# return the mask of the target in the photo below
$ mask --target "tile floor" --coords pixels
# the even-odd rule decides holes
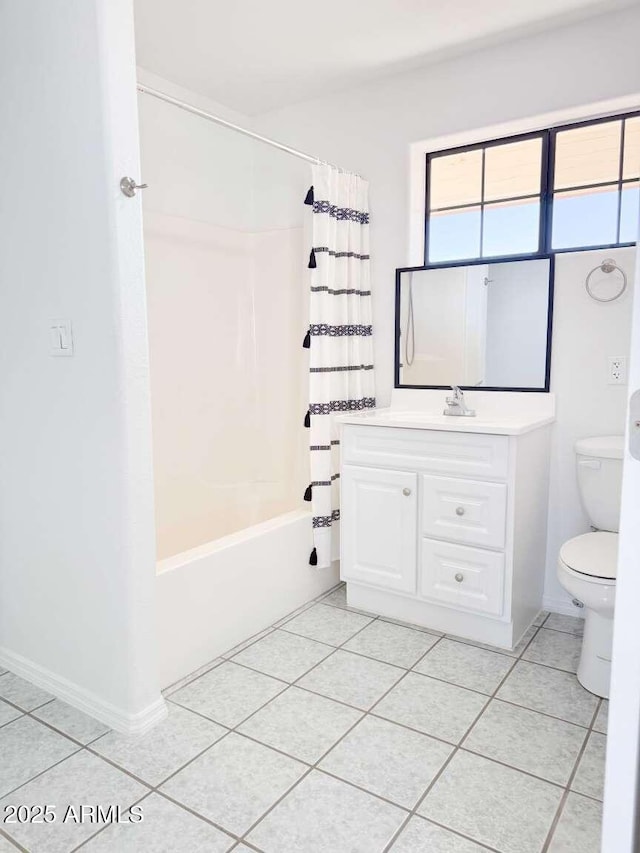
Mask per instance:
[[[69,804],[140,806],[145,819],[139,823],[0,823],[0,852],[59,853],[80,849],[89,853],[220,853],[224,851],[288,853],[598,853],[608,705],[585,691],[575,678],[582,622],[570,617],[542,614],[516,650],[507,652],[350,610],[341,585],[167,690],[169,717],[142,739],[121,737],[13,674],[0,671],[0,816],[8,804],[55,804],[59,816]]]

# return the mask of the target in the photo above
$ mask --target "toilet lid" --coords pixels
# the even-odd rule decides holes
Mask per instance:
[[[603,459],[623,459],[624,455],[624,436],[620,435],[612,435],[614,436],[594,437],[577,440],[574,447],[577,455],[592,457]]]
[[[584,534],[567,541],[560,550],[560,559],[572,570],[582,574],[600,578],[615,580],[617,575],[618,533],[599,531]]]

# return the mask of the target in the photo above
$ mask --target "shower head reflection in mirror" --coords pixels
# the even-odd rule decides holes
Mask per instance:
[[[446,266],[399,269],[396,273],[396,387],[429,388],[447,388],[453,385],[488,390],[549,391],[551,329],[553,294],[553,257],[542,258],[459,263]]]

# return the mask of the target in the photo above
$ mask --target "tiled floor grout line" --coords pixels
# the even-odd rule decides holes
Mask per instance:
[[[244,833],[243,840],[275,807],[303,781],[314,769],[340,781],[344,784],[348,784],[358,790],[382,800],[398,808],[404,809],[405,808],[385,798],[359,786],[354,783],[336,776],[319,767],[319,763],[349,735],[353,729],[361,723],[369,715],[373,707],[380,701],[393,689],[398,685],[410,670],[406,670],[400,678],[395,682],[388,689],[376,702],[370,709],[366,710],[354,706],[346,705],[349,707],[360,712],[361,714],[360,718],[354,722],[354,724],[334,743],[318,758],[314,764],[310,766],[308,771],[290,788],[288,790],[277,802],[272,805],[272,807],[261,816],[256,823]],[[343,646],[371,624],[376,621],[377,617],[373,617],[366,625],[364,625],[357,631],[348,638],[339,646],[335,647],[334,652],[339,650]],[[302,690],[296,682],[329,658],[334,654],[332,653],[315,665],[306,673],[302,675],[295,681],[290,684],[290,686],[295,686]],[[439,637],[432,648],[443,638]],[[323,698],[328,698],[330,697],[323,696]],[[315,691],[307,691],[311,693]],[[316,694],[321,696],[324,694]],[[347,703],[339,703],[343,705]],[[292,755],[288,757],[294,758]]]
[[[577,633],[573,631],[567,631],[557,628],[550,627],[545,625],[545,630],[549,631],[553,631],[556,633],[561,633],[582,640],[583,636],[583,633]],[[580,618],[578,617],[571,617],[574,618]]]
[[[541,853],[546,853],[553,839],[554,834],[561,819],[567,801],[570,794],[574,793],[571,787],[573,783],[582,759],[586,750],[593,727],[598,715],[602,703],[602,699],[600,699],[593,714],[591,722],[584,739],[583,743],[570,774],[561,799],[555,814],[548,834],[542,849]],[[588,799],[603,804],[600,800],[589,797]]]
[[[29,853],[29,851],[12,838],[0,827],[0,839],[6,839],[10,844],[15,846],[15,849],[21,851],[21,853]]]
[[[217,823],[211,819],[167,793],[156,787],[153,792],[175,805],[183,809],[233,839],[236,843],[241,840],[241,836],[237,833]],[[168,779],[161,783],[164,784]]]
[[[142,799],[146,798],[150,793],[156,793],[163,796],[167,799],[173,799],[160,790],[160,786],[165,784],[170,779],[226,737],[232,730],[228,729],[216,740],[186,762],[155,786],[90,747],[109,732],[103,733],[85,744],[81,743],[74,738],[56,729],[45,721],[33,717],[36,721],[41,723],[48,728],[72,741],[79,748],[64,758],[22,783],[14,789],[2,795],[3,798],[9,796],[73,756],[85,751],[101,760],[133,779],[139,784],[143,785],[147,790]],[[238,839],[237,835],[216,824],[205,816],[195,812],[189,807],[171,800],[226,834]],[[197,714],[210,722],[214,722],[223,728],[227,728],[203,715]],[[30,712],[25,712],[25,716],[32,716]],[[135,800],[131,805],[135,804],[141,800]],[[90,839],[82,841],[82,846]],[[96,833],[89,838],[94,838]],[[37,710],[44,706],[38,706]]]
[[[553,720],[560,721],[584,730],[588,730],[588,726],[576,722],[544,711],[521,704],[512,700],[506,699],[500,696],[496,696],[495,701],[517,708],[527,710]]]
[[[163,689],[162,692],[165,699],[169,698],[172,694],[192,683],[227,661],[231,661],[238,655],[272,634],[281,629],[282,625],[309,609],[322,601],[314,599],[306,605],[291,612],[283,617],[278,622],[251,636],[247,640],[237,644],[210,661],[197,670],[195,674],[188,675]]]
[[[325,657],[303,673],[295,680],[291,682],[272,676],[267,676],[284,684],[283,690],[275,696],[271,698],[248,716],[231,728],[223,726],[226,730],[223,735],[187,762],[177,769],[156,786],[151,785],[128,771],[109,759],[89,747],[105,735],[103,734],[99,735],[86,744],[81,743],[74,738],[59,730],[45,721],[33,716],[32,711],[36,711],[53,701],[52,699],[28,711],[24,710],[10,701],[6,700],[8,704],[16,709],[22,715],[29,716],[56,732],[61,734],[79,746],[73,753],[45,770],[44,773],[76,754],[84,749],[90,753],[105,761],[122,772],[130,776],[148,789],[142,798],[135,802],[139,802],[147,797],[154,792],[200,818],[226,834],[235,841],[234,846],[229,849],[233,850],[241,844],[246,835],[252,831],[275,807],[299,785],[314,769],[326,775],[378,799],[388,803],[393,806],[407,812],[407,808],[386,798],[356,784],[333,774],[329,771],[323,769],[318,766],[320,762],[348,736],[352,732],[354,728],[362,723],[367,716],[371,716],[377,719],[386,719],[375,714],[375,708],[387,695],[390,692],[399,685],[409,672],[413,672],[424,677],[433,677],[424,673],[416,672],[415,667],[434,649],[435,649],[442,639],[446,639],[456,642],[460,642],[464,644],[464,640],[458,640],[448,635],[441,634],[437,635],[426,631],[420,633],[424,633],[437,638],[432,646],[423,653],[413,664],[411,668],[407,668],[397,664],[390,663],[387,661],[381,661],[377,658],[344,648],[349,642],[361,632],[374,623],[379,618],[373,615],[368,615],[369,621],[354,633],[337,646],[333,646],[311,637],[305,638],[315,642],[319,642],[331,650]],[[311,693],[316,692],[300,686],[297,682],[318,666],[326,661],[338,650],[344,650],[363,658],[386,664],[400,670],[402,674],[376,701],[368,710],[364,710],[324,695],[325,694],[315,694],[331,701],[337,702],[359,712],[360,716],[343,734],[340,738],[327,749],[313,764],[309,765],[308,762],[290,755],[283,751],[268,745],[257,739],[237,730],[247,721],[284,693],[288,688],[293,686]],[[160,786],[164,785],[174,776],[182,771],[190,764],[218,743],[220,743],[231,731],[237,734],[275,751],[301,764],[306,765],[308,768],[296,782],[286,790],[282,796],[241,836],[231,832],[223,827],[219,826],[202,815],[169,796],[160,790]],[[412,810],[409,810],[406,820],[402,823],[385,849],[386,850],[390,849],[390,845],[394,844],[401,833],[412,816],[417,813],[417,809],[424,800],[435,783],[449,763],[461,748],[462,749],[473,754],[480,755],[472,750],[464,749],[463,744],[471,731],[485,712],[493,700],[497,699],[496,695],[506,679],[512,672],[519,660],[524,659],[523,656],[540,631],[548,617],[548,615],[540,625],[536,626],[536,630],[526,645],[517,657],[510,655],[505,655],[513,660],[512,664],[509,668],[492,694],[488,695],[470,688],[466,688],[449,681],[435,677],[436,680],[456,686],[460,689],[465,689],[478,694],[486,698],[485,704],[480,712],[471,724],[460,741],[458,745],[449,742],[425,733],[426,732],[418,732],[423,735],[453,747],[451,753],[429,785],[427,789],[418,800]],[[322,603],[322,599],[341,586],[338,586],[316,599],[310,602],[306,606],[295,611],[291,614],[290,618],[284,617],[278,625],[274,625],[257,635],[254,641],[250,643],[239,644],[238,651],[230,650],[236,655],[273,633],[275,630],[282,629],[287,633],[294,634],[296,632],[288,631],[283,626],[289,621],[314,606],[313,604]],[[552,828],[553,829],[562,811],[564,801],[570,790],[570,785],[572,782],[587,744],[590,734],[594,730],[593,727],[597,718],[602,702],[599,702],[592,717],[590,726],[586,729],[586,733],[582,748],[574,766],[570,779],[565,788],[565,795],[558,809]],[[193,683],[220,665],[224,662],[231,662],[231,657],[225,657],[221,656],[205,671],[201,672],[196,676],[182,686],[186,686]],[[522,770],[519,768],[514,768],[510,765],[497,761],[496,763],[509,767],[537,779],[541,778]],[[238,665],[263,675],[268,675],[261,671],[237,662],[232,661]],[[106,828],[106,826],[101,828],[88,839],[82,842],[80,848]],[[354,612],[350,609],[339,605],[328,604],[328,606],[348,612]],[[218,724],[216,720],[199,713],[188,708],[188,710],[207,720],[212,721]],[[403,724],[392,721],[394,724],[411,731],[419,731]],[[23,784],[26,785],[43,774],[40,772]],[[466,838],[463,834],[446,827],[448,830],[453,832],[461,837]],[[544,666],[546,665],[533,661],[526,661],[537,666]],[[555,719],[563,719],[547,715],[529,708],[534,713],[540,713],[545,716],[549,716]],[[172,699],[167,699],[173,704],[180,706],[180,703]],[[557,783],[551,782],[545,779],[547,783],[558,787]],[[16,792],[22,785],[21,785],[8,794]],[[601,802],[584,794],[586,798]],[[516,703],[507,702],[507,704],[512,704],[523,708]],[[565,720],[564,722],[574,725],[579,725]],[[364,612],[356,615],[368,616]],[[411,629],[411,625],[407,624],[404,627]],[[570,632],[563,632],[559,631],[556,633],[561,633],[570,634]],[[553,836],[550,829],[549,839]],[[296,636],[304,637],[305,635],[297,634]],[[466,644],[472,646],[475,645],[470,642]],[[398,624],[393,622],[389,622],[386,624]],[[381,623],[388,620],[380,619]],[[174,692],[176,692],[181,688],[177,687]],[[249,845],[253,845],[253,842],[248,842]],[[547,667],[553,669],[558,669],[555,667]],[[577,726],[580,728],[587,728],[583,726]],[[15,843],[12,838],[10,843]],[[436,820],[431,822],[437,824]],[[560,670],[559,671],[566,672],[566,670]],[[21,718],[17,716],[16,720]],[[12,721],[8,721],[7,725]]]
[[[44,770],[37,773],[33,776],[13,789],[1,795],[3,800],[4,799],[14,794],[24,786],[32,782],[40,777],[50,770],[61,764],[68,759],[76,755],[84,749],[84,747],[80,746],[78,748],[61,759],[48,767]]]
[[[174,693],[215,669],[225,662],[225,658],[219,657],[197,669],[194,674],[186,676],[161,690],[162,697],[166,700]]]
[[[542,626],[540,625],[536,629],[531,638],[518,657],[514,658],[512,664],[499,682],[492,694],[488,695],[484,705],[453,749],[450,755],[414,806],[408,818],[390,841],[389,845],[384,849],[383,853],[387,853],[398,838],[404,828],[408,823],[412,816],[420,816],[417,811],[423,803],[434,786],[454,757],[460,751],[461,747],[468,735],[472,730],[490,705],[494,698],[523,655],[530,644],[534,640]],[[482,843],[475,839],[469,839],[478,843]],[[451,831],[451,826],[446,828]]]
[[[371,617],[370,621],[359,629],[342,643],[338,646],[334,647],[324,643],[322,643],[333,650],[324,658],[304,673],[298,677],[299,678],[292,682],[287,682],[282,679],[276,678],[273,676],[267,676],[273,679],[279,681],[286,686],[275,696],[271,698],[239,723],[234,727],[228,727],[221,724],[216,720],[214,720],[210,717],[195,711],[187,706],[182,705],[174,699],[169,699],[167,700],[194,713],[206,720],[214,722],[219,725],[222,725],[222,727],[228,730],[217,740],[212,744],[211,744],[183,765],[171,775],[165,779],[159,784],[164,784],[174,775],[182,770],[199,757],[205,752],[225,737],[229,732],[236,731],[238,727],[242,725],[262,710],[279,696],[283,693],[291,686],[295,686],[299,689],[305,690],[316,695],[322,696],[324,698],[330,698],[322,694],[304,687],[298,684],[297,681],[306,676],[310,672],[333,655],[334,652],[341,649],[348,651],[348,650],[342,648],[345,644],[349,642],[362,631],[370,625],[377,620],[377,617]],[[47,701],[40,705],[30,711],[23,711],[23,715],[30,716],[38,722],[42,723],[49,728],[55,732],[69,739],[80,747],[80,749],[84,748],[92,754],[104,760],[116,768],[124,772],[129,775],[137,781],[154,790],[156,789],[148,783],[136,776],[135,774],[131,773],[117,764],[93,749],[89,749],[90,745],[94,743],[98,740],[105,736],[108,732],[102,734],[98,736],[94,739],[85,744],[57,729],[45,721],[41,720],[37,717],[33,716],[32,711],[38,710],[46,705],[51,703],[54,699]],[[337,701],[341,704],[358,711],[365,715],[370,715],[375,717],[378,719],[388,719],[374,713],[376,705],[377,705],[384,699],[386,695],[400,683],[408,673],[414,671],[413,668],[409,670],[404,670],[403,668],[393,664],[387,664],[390,666],[394,666],[395,668],[403,670],[403,675],[378,699],[370,709],[366,710],[349,704],[338,700],[333,699],[330,701]],[[438,637],[435,643],[415,662],[414,667],[418,665],[431,651],[437,647],[441,640],[446,639],[450,639],[447,635],[443,635]],[[517,660],[521,658],[529,644],[533,641],[538,632],[536,631],[527,645],[523,650],[518,658],[513,658],[514,664],[510,668],[507,675],[511,672]],[[19,788],[41,775],[43,775],[39,773],[22,784],[12,791],[8,792],[7,796],[12,793]],[[396,723],[394,724],[399,725],[411,731],[415,731],[419,733],[424,735],[425,733],[400,723]],[[453,745],[450,742],[432,735],[426,735],[432,737],[436,740],[449,745]],[[316,602],[314,601],[307,607],[302,610],[294,611],[294,615],[293,618],[301,612],[305,612],[305,610],[312,606]],[[257,642],[272,633],[271,631],[266,631],[266,633],[262,632],[261,636],[254,642]],[[260,674],[265,675],[265,674],[258,670],[253,670],[253,669],[242,664],[239,664],[233,661],[237,665],[242,666],[247,669],[250,669]],[[202,673],[188,683],[193,683],[203,676],[208,673]],[[434,679],[442,682],[443,683],[452,684],[454,683],[439,679]],[[470,692],[478,693],[478,695],[487,696],[487,694],[484,694],[479,691],[472,691]],[[422,673],[415,673],[424,677],[432,677],[426,675]],[[17,706],[10,702],[9,703],[18,710],[22,710]],[[80,750],[77,750],[66,758],[70,757],[78,752]],[[238,735],[247,736],[237,730]],[[288,757],[295,758],[286,753],[282,753]],[[466,688],[453,684],[462,689],[470,689]],[[372,658],[367,658],[372,660],[376,660],[378,659]],[[494,697],[489,696],[489,700]],[[322,641],[313,640],[316,642],[320,642]],[[356,652],[352,652],[353,654],[357,654]],[[255,742],[261,743],[259,740]],[[538,631],[541,626],[538,626]],[[295,635],[298,636],[305,636],[303,635]],[[249,739],[254,740],[254,737]],[[368,657],[366,656],[360,655],[363,657]],[[358,722],[359,722],[363,719],[361,718]],[[48,771],[44,770],[43,773]],[[306,637],[308,639],[314,639]],[[475,725],[475,722],[471,725]],[[56,762],[57,764],[62,762]],[[295,633],[293,632],[287,632],[290,633]],[[299,759],[293,759],[296,760],[301,760]],[[243,648],[241,651],[245,650]],[[62,759],[63,761],[67,759]],[[57,765],[52,765],[53,767]],[[247,649],[249,646],[246,646]]]
[[[23,715],[27,715],[31,716],[34,712],[50,704],[55,701],[55,697],[44,702],[28,710],[26,710],[10,700],[4,697],[0,697],[4,702],[19,711]],[[14,721],[15,720],[11,720],[4,724],[0,728]]]
[[[567,790],[566,785],[549,779],[508,763],[508,762],[498,759],[492,756],[491,757],[464,746],[460,745],[456,751],[462,751],[476,756],[500,765],[509,769],[515,770],[524,775],[553,786],[563,791]],[[603,802],[597,798],[587,794],[580,793],[580,795],[594,802],[601,803]],[[576,760],[579,760],[582,754],[582,748]]]
[[[75,847],[68,853],[74,853],[87,845],[95,839],[99,835],[103,833],[112,824],[106,823],[102,826],[98,830]],[[151,796],[154,792],[150,790],[138,799],[131,803],[131,805],[127,807],[127,810],[143,802]]]
[[[310,609],[314,604],[319,603],[326,597],[330,595],[342,586],[340,582],[326,592],[304,604],[299,608],[295,609],[261,631],[255,633],[245,640],[226,650],[200,667],[193,673],[187,675],[183,679],[179,679],[161,690],[165,699],[172,693],[191,683],[241,652],[268,636],[279,628],[281,624]]]
[[[348,648],[344,645],[334,647],[323,643],[328,648],[332,650],[326,656],[312,666],[298,677],[298,679],[303,678],[316,667],[331,657],[333,652],[339,650],[344,651],[362,658],[380,663],[405,671],[411,671],[412,667],[408,668],[401,665],[377,658]],[[234,659],[228,661],[247,669],[278,680],[285,680],[277,676],[271,675],[248,664]],[[298,636],[304,639],[312,639],[301,635],[296,634],[293,632],[284,632],[292,636]],[[312,642],[321,642],[316,640],[312,640]],[[363,629],[370,626],[366,625]],[[437,638],[438,641],[443,638]],[[351,640],[347,640],[346,644]],[[421,655],[421,660],[424,655]],[[294,682],[287,682],[288,684]]]
[[[212,748],[222,740],[230,733],[235,733],[239,736],[245,737],[257,743],[266,748],[272,749],[277,752],[297,762],[308,766],[307,771],[290,787],[284,793],[272,806],[272,807],[261,816],[258,821],[247,830],[242,837],[252,831],[255,826],[285,797],[305,778],[306,778],[313,769],[317,769],[319,772],[323,772],[327,775],[331,775],[317,767],[318,762],[324,759],[325,756],[345,737],[350,733],[352,729],[362,721],[368,712],[362,709],[347,705],[347,707],[353,708],[353,709],[358,711],[361,715],[347,731],[327,750],[323,754],[314,764],[310,765],[306,762],[272,746],[268,746],[261,741],[258,740],[239,731],[240,726],[244,725],[249,719],[260,712],[268,705],[275,700],[291,686],[298,686],[295,681],[293,682],[286,682],[281,679],[274,679],[279,681],[285,685],[284,689],[275,696],[271,698],[245,718],[244,718],[233,727],[224,727],[229,729],[219,739],[195,756],[189,761],[176,770],[169,776],[160,783],[160,785],[164,785],[174,776],[183,770],[190,764],[198,758],[205,752]],[[318,666],[332,656],[335,651],[339,650],[342,646],[375,621],[376,621],[376,617],[371,617],[369,622],[362,626],[358,631],[353,634],[342,643],[341,646],[335,647],[329,647],[333,649],[328,655],[316,664],[309,670],[298,678],[301,678],[317,666]],[[392,802],[386,800],[384,798],[358,786],[341,779],[343,783],[349,784],[353,787],[358,789],[370,795],[387,802]],[[192,712],[197,714],[205,719],[218,723],[219,722],[196,712],[186,706],[181,706]],[[163,795],[169,799],[173,799],[161,790],[159,785],[158,787],[151,788],[158,793]],[[181,704],[174,699],[169,698],[168,700],[174,704],[178,705]],[[218,827],[216,824],[212,824],[218,828],[230,834],[228,830],[226,830],[222,827]],[[403,675],[399,680],[392,685],[389,689],[390,690],[402,679]],[[133,774],[128,774],[133,776],[136,780],[141,781]],[[231,833],[233,837],[238,838],[237,834]],[[264,638],[264,636],[268,636],[270,632],[266,633],[260,639]],[[98,754],[103,760],[105,757]],[[228,658],[226,662],[232,662]],[[396,803],[391,803],[397,807],[398,807]],[[199,816],[199,813],[193,812]],[[314,638],[306,638],[310,640]],[[395,668],[401,669],[399,666]],[[265,675],[265,673],[261,673],[259,674]],[[194,681],[198,681],[197,677]],[[347,703],[339,703],[343,705]],[[114,766],[119,767],[119,766],[114,764]],[[235,664],[241,666],[241,664]],[[244,667],[248,669],[250,667]],[[257,670],[251,670],[258,672]],[[268,676],[272,678],[274,676]],[[303,687],[298,689],[304,689]],[[322,695],[321,693],[316,695]],[[328,698],[327,696],[322,698]],[[180,801],[174,801],[177,803]],[[328,646],[328,644],[323,644]]]
[[[354,783],[336,776],[319,767],[320,762],[344,740],[357,726],[361,724],[366,717],[369,716],[372,709],[367,710],[359,709],[354,706],[346,705],[357,710],[362,714],[344,734],[324,752],[301,778],[266,812],[262,815],[250,829],[243,835],[243,840],[286,796],[290,793],[314,770],[322,773],[365,793],[370,796],[373,796],[398,808],[406,811],[405,807],[399,805],[367,789],[360,787]],[[387,691],[378,699],[372,708],[388,694],[393,689],[398,685],[410,670],[407,670],[394,684],[389,687]],[[344,641],[343,645],[354,637],[375,621],[377,620],[374,618],[360,629],[348,639]],[[290,686],[298,686],[294,681]],[[335,648],[336,652],[341,646]],[[322,661],[315,665],[317,666],[324,661]],[[436,643],[442,638],[438,638]],[[300,678],[305,677],[300,675]],[[328,658],[323,659],[327,660]]]
[[[417,627],[413,627],[409,622],[404,625],[399,625],[399,627],[405,627],[410,630],[414,630],[420,633],[426,633],[431,636],[437,636],[439,640],[445,639],[454,642],[498,654],[513,660],[523,660],[528,663],[534,664],[558,671],[574,675],[576,671],[564,669],[560,667],[554,666],[541,662],[524,658],[525,653],[539,632],[541,628],[545,627],[545,623],[551,614],[547,613],[543,621],[538,625],[530,625],[527,631],[535,626],[536,630],[519,655],[515,656],[504,649],[497,647],[485,648],[490,644],[478,644],[474,641],[459,637],[454,635],[438,633],[438,634],[427,631],[422,631]],[[383,617],[370,615],[371,621],[380,621],[389,624],[399,624],[397,621],[389,622]],[[328,605],[340,610],[348,612],[355,612],[346,607],[338,605]],[[545,630],[552,630],[556,633],[576,637],[576,635],[568,632],[545,628]],[[278,630],[282,630],[295,635],[296,631],[291,631],[285,628],[286,622],[278,626]],[[364,657],[368,657],[373,660],[380,660],[361,653],[345,648],[344,651],[349,651],[354,654],[359,654]],[[308,639],[312,639],[316,642],[324,642],[298,633],[297,636],[303,636]],[[360,610],[357,615],[367,616],[366,612]],[[353,638],[349,638],[346,642],[335,648],[341,648]],[[386,661],[380,661],[392,666],[401,666],[397,664],[392,664]],[[412,668],[415,668],[420,661],[418,659]],[[424,653],[426,656],[431,649]],[[262,637],[255,641],[257,642],[264,637]],[[322,601],[313,603],[324,603]],[[352,636],[356,636],[359,631]]]

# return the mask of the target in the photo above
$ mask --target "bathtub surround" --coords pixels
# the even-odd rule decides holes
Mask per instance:
[[[300,359],[300,330],[308,313],[301,192],[309,180],[309,165],[149,96],[139,95],[143,176],[149,184],[143,202],[153,425],[154,476],[158,557],[163,560],[299,508],[308,478],[307,436],[300,428],[300,413],[306,405],[307,359]],[[242,118],[160,79],[138,71],[141,82],[240,124]]]
[[[373,408],[375,404],[370,275],[368,183],[359,176],[342,172],[330,165],[313,166],[313,185],[304,203],[312,202],[312,248],[309,261],[311,273],[309,324],[309,355],[310,484],[304,497],[312,503],[314,543],[310,563],[321,569],[329,567],[336,552],[335,537],[331,535],[340,517],[340,464],[339,431],[335,418],[341,413]]]
[[[303,197],[309,185],[310,169],[306,163],[157,100],[139,96],[143,174],[149,188],[143,198],[151,377],[158,570],[156,582],[160,679],[163,687],[200,667],[249,634],[254,634],[337,582],[337,563],[321,573],[307,565],[313,545],[311,515],[302,497],[309,480],[308,431],[302,428],[302,414],[308,406],[308,350],[300,349],[309,313],[308,261],[311,238],[305,231]],[[138,69],[139,81],[241,125],[246,120],[214,103]]]

